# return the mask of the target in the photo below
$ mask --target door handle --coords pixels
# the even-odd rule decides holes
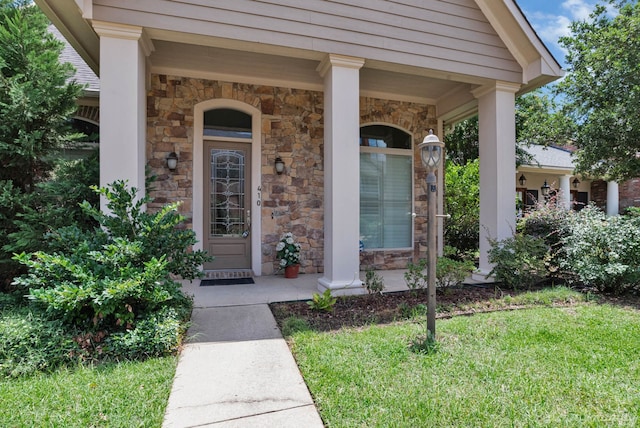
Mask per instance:
[[[251,226],[251,211],[249,210],[247,210],[247,218],[246,223],[248,228],[252,227]]]

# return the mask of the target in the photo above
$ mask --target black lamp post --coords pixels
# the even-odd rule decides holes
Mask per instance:
[[[436,295],[435,285],[436,275],[436,207],[437,182],[435,172],[438,168],[442,157],[444,143],[440,142],[437,136],[433,134],[433,130],[430,130],[428,135],[424,138],[423,142],[418,145],[421,153],[422,162],[427,171],[427,176],[426,180],[427,188],[427,203],[428,207],[427,226],[427,244],[428,250],[427,281],[427,329],[431,336],[434,340],[436,332],[435,327]]]

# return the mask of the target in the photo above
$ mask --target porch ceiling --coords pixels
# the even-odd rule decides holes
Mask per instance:
[[[296,56],[290,51],[262,53],[251,50],[226,49],[221,47],[162,40],[152,38],[155,50],[150,57],[151,69],[152,73],[172,74],[245,83],[279,86],[322,91],[324,82],[316,69],[322,59],[296,52]],[[417,102],[436,105],[441,99],[454,92],[462,85],[468,86],[466,82],[457,81],[451,76],[440,76],[434,71],[431,76],[427,69],[415,70],[407,68],[399,68],[392,65],[366,61],[360,75],[360,90],[363,95],[403,101]],[[153,31],[149,31],[150,36],[158,36]],[[487,82],[477,81],[478,85]]]

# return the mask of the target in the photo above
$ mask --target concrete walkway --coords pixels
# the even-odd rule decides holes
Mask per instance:
[[[285,279],[281,276],[255,277],[256,284],[244,285],[199,287],[199,281],[183,284],[184,291],[194,297],[194,309],[188,342],[181,353],[163,424],[165,428],[208,427],[303,427],[308,428],[323,427],[323,424],[288,346],[282,337],[267,304],[273,302],[310,299],[317,289],[319,275],[302,275],[296,280]],[[384,273],[387,291],[406,289],[401,271],[388,271]]]

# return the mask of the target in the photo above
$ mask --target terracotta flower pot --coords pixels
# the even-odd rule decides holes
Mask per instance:
[[[285,278],[297,278],[298,276],[300,264],[296,264],[285,267],[285,275],[284,273]]]

